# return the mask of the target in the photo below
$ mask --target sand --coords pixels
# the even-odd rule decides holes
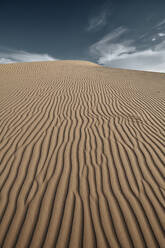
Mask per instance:
[[[10,248],[41,247],[103,248],[108,247],[114,248],[121,247],[125,248],[164,247],[165,243],[163,228],[165,228],[165,185],[164,181],[165,171],[164,166],[165,156],[165,74],[148,72],[116,69],[108,68],[84,61],[55,61],[53,62],[37,62],[0,65],[0,247]]]

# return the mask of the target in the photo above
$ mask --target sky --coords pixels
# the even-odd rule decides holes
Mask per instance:
[[[88,60],[105,66],[119,68],[149,71],[165,72],[165,0],[83,0],[48,0],[42,1],[32,0],[0,0],[0,63],[29,62],[33,61],[62,60]]]

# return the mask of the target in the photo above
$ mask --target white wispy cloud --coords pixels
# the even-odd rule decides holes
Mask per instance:
[[[91,31],[98,31],[104,27],[105,25],[106,27],[108,15],[109,17],[110,15],[109,7],[107,5],[105,8],[105,5],[98,15],[91,17],[88,22],[88,28],[87,26],[86,31],[90,32]]]
[[[120,27],[108,34],[99,41],[94,44],[90,47],[90,52],[93,56],[97,57],[97,63],[107,66],[126,69],[131,69],[148,71],[165,72],[165,41],[162,41],[154,46],[144,50],[140,51],[138,49],[134,44],[135,44],[134,40],[125,40],[121,41],[122,35],[128,30]]]
[[[0,57],[0,64],[3,64],[14,63],[11,59],[3,58]]]
[[[160,33],[154,34],[153,39],[152,37],[152,41],[156,41],[162,39],[165,35],[165,33],[161,32]]]
[[[164,37],[165,35],[165,33],[159,33],[158,34],[160,37]]]
[[[127,30],[126,28],[120,27],[118,28],[104,36],[102,39],[90,46],[90,51],[91,53],[96,55],[97,56],[101,55],[102,56],[106,55],[108,53],[113,53],[113,47],[114,41],[124,34]]]
[[[160,26],[165,25],[165,19],[162,20],[162,21],[155,25],[157,26],[154,27],[162,27]]]
[[[30,52],[19,50],[6,49],[3,51],[0,50],[0,63],[6,64],[8,63],[25,62],[45,61],[52,61],[57,60],[57,59],[47,54],[30,53]]]
[[[105,26],[106,24],[106,13],[102,13],[101,15],[90,19],[89,22],[89,24],[86,30],[88,31],[92,31],[97,30]]]

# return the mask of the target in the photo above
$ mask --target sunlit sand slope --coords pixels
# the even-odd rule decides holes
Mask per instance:
[[[116,248],[120,247],[125,248],[164,247],[165,243],[163,230],[165,226],[165,185],[164,181],[165,171],[164,167],[165,157],[165,74],[133,71],[107,68],[89,62],[77,61],[56,61],[54,62],[46,62],[0,65],[0,247],[11,248],[41,247],[102,248],[107,247]]]

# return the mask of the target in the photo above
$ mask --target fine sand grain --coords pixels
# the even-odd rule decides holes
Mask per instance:
[[[165,247],[164,231],[165,225],[165,185],[164,181],[165,171],[164,167],[165,155],[165,74],[137,71],[133,71],[107,68],[89,62],[77,61],[57,61],[53,62],[21,63],[0,65],[0,247],[11,248],[41,247],[50,248],[56,247],[87,248],[102,248],[106,247],[117,248],[147,248]]]

